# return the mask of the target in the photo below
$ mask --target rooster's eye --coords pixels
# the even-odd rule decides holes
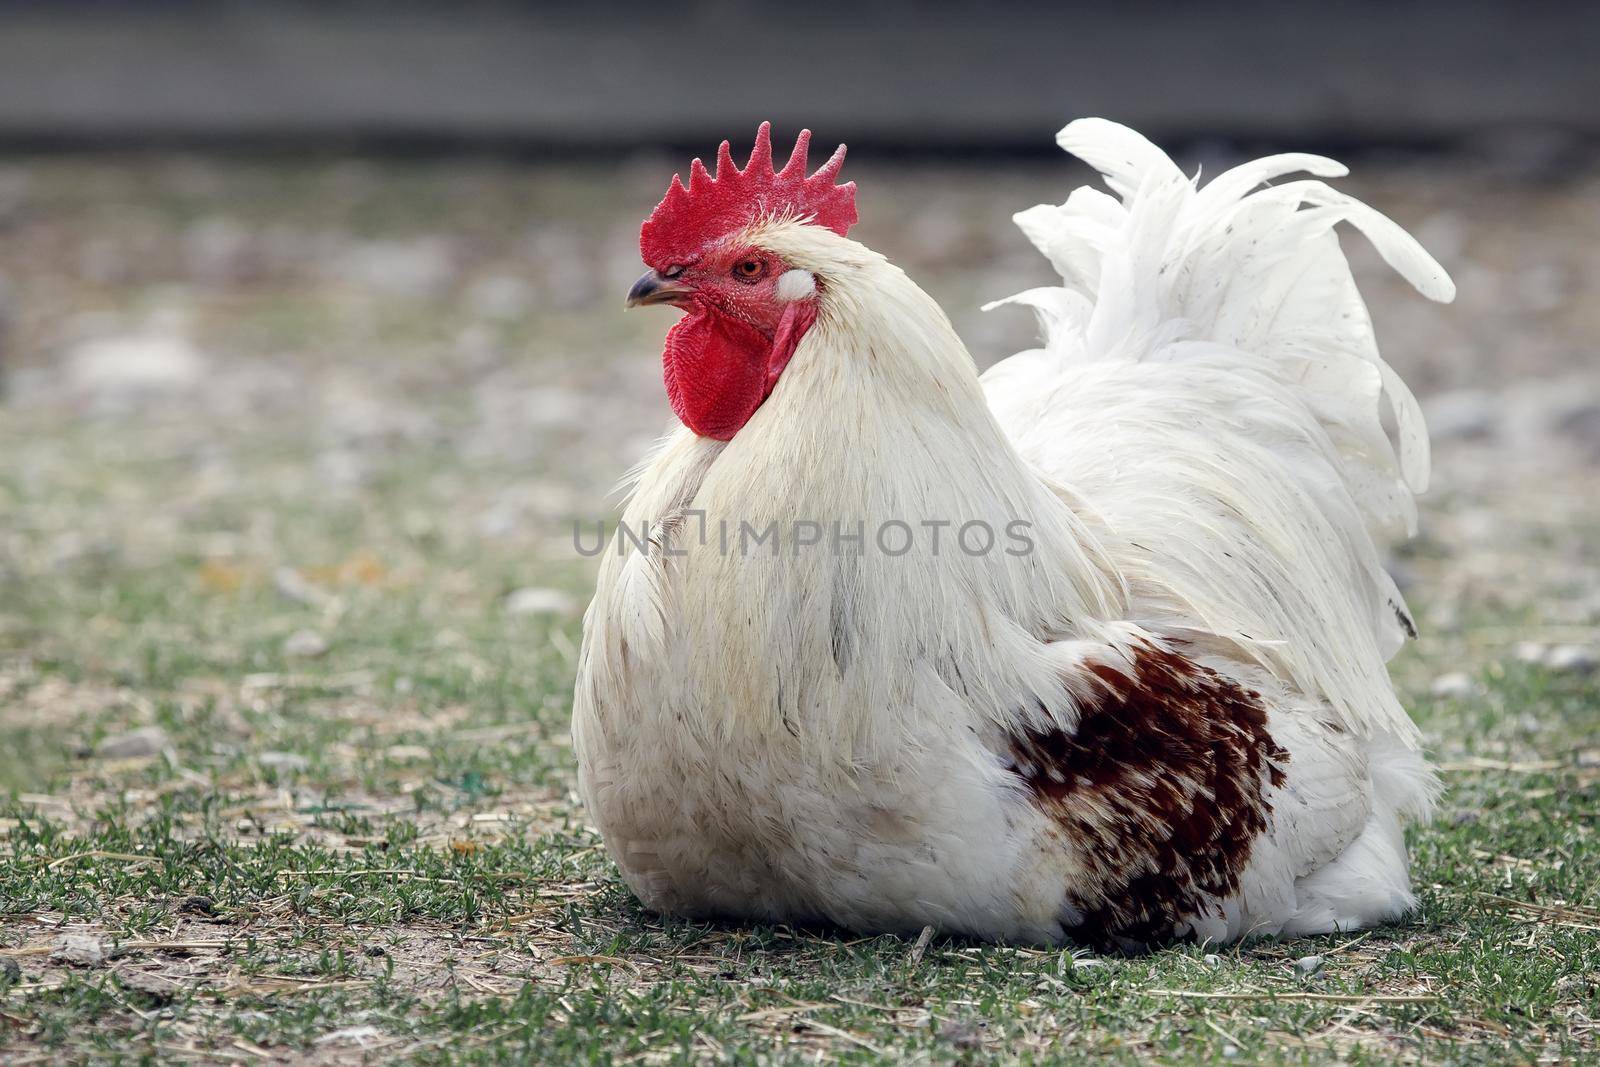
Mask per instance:
[[[733,269],[734,276],[741,281],[751,282],[761,277],[765,269],[764,263],[760,259],[752,258],[738,262]]]

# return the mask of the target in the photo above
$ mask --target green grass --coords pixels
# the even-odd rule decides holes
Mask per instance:
[[[740,1061],[806,1062],[820,1050],[843,1061],[1016,1059],[1047,1062],[1094,1054],[1135,1062],[1389,1060],[1492,1063],[1594,1054],[1590,1020],[1600,1013],[1600,913],[1560,907],[1600,898],[1596,772],[1573,757],[1594,736],[1596,686],[1523,666],[1486,671],[1481,696],[1416,705],[1431,735],[1446,738],[1449,789],[1436,824],[1413,834],[1422,911],[1413,924],[1359,935],[1211,950],[1187,945],[1139,958],[1105,958],[935,940],[918,959],[912,943],[819,930],[719,927],[664,921],[642,911],[618,879],[573,800],[565,733],[576,623],[461,615],[455,636],[440,643],[428,589],[351,588],[331,651],[311,663],[284,660],[280,637],[318,614],[184,561],[167,570],[105,573],[22,604],[37,655],[9,681],[12,707],[57,702],[74,740],[52,763],[40,753],[64,733],[8,727],[8,747],[37,757],[11,765],[13,797],[0,815],[0,953],[13,952],[23,974],[0,994],[7,1056],[104,1060],[382,1055],[426,1062],[685,1062],[716,1054]],[[152,755],[109,760],[79,754],[136,724],[161,726],[171,747]],[[48,952],[71,930],[103,935],[110,957],[89,967],[55,961]],[[1310,953],[1326,957],[1320,973],[1302,978],[1292,961]]]

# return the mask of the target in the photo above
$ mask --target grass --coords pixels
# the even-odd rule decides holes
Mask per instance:
[[[1448,791],[1437,823],[1413,834],[1422,909],[1414,924],[1364,934],[1230,948],[1182,946],[1139,958],[842,935],[831,931],[689,925],[644,914],[619,880],[574,802],[565,736],[576,622],[485,615],[441,638],[427,586],[385,587],[373,568],[345,567],[337,639],[320,659],[285,659],[281,634],[326,621],[328,608],[289,604],[263,582],[187,562],[22,592],[30,657],[6,679],[11,707],[57,707],[70,727],[8,729],[12,796],[0,817],[0,950],[22,966],[0,994],[0,1047],[10,1061],[397,1057],[416,1062],[687,1062],[714,1055],[744,1062],[1015,1059],[1053,1061],[1088,1055],[1170,1063],[1410,1059],[1492,1063],[1593,1056],[1600,991],[1600,900],[1600,790],[1592,763],[1597,691],[1592,681],[1518,665],[1484,672],[1482,692],[1464,700],[1415,701],[1430,736],[1445,738]],[[139,725],[162,730],[159,752],[96,758],[95,748]],[[72,963],[57,952],[68,933],[90,934],[106,958]],[[1303,977],[1293,961],[1320,954],[1322,970]]]
[[[645,914],[620,882],[575,800],[567,728],[579,625],[571,613],[516,615],[504,594],[532,585],[583,597],[592,578],[571,550],[568,522],[604,509],[602,493],[663,419],[658,380],[636,361],[659,341],[660,321],[618,320],[613,304],[636,270],[623,211],[654,199],[656,179],[421,166],[382,172],[320,165],[87,164],[42,162],[11,213],[0,261],[16,296],[17,393],[0,412],[0,1062],[817,1062],[1415,1062],[1456,1064],[1586,1060],[1600,1055],[1600,760],[1600,682],[1518,663],[1515,642],[1530,637],[1594,641],[1593,613],[1552,621],[1549,595],[1527,571],[1480,597],[1450,535],[1409,559],[1425,636],[1395,667],[1449,784],[1436,824],[1412,833],[1421,910],[1413,923],[1354,935],[1230,947],[1182,946],[1135,958],[778,928],[693,925]],[[210,361],[204,381],[175,396],[106,400],[53,377],[54,356],[74,335],[67,309],[88,308],[133,331],[147,302],[177,300],[191,312],[191,336]],[[985,275],[1007,207],[1045,198],[1062,180],[1052,171],[996,199],[980,177],[923,180],[955,230],[920,245],[886,205],[873,239],[955,298],[1016,288]],[[421,295],[318,271],[364,241],[406,238],[445,233],[461,277]],[[466,310],[477,278],[511,272],[561,299],[488,319]],[[1526,559],[1593,551],[1592,524],[1542,525],[1537,509],[1500,507],[1539,538]],[[223,220],[242,243],[219,278],[192,264],[186,227]],[[1429,696],[1433,677],[1466,668],[1479,684],[1459,700]],[[293,634],[318,633],[327,648],[294,655]],[[1453,535],[1447,496],[1426,522]],[[307,254],[284,255],[285,234],[307,240]]]

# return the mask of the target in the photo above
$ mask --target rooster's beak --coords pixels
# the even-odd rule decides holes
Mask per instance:
[[[691,287],[664,276],[651,269],[636,281],[627,294],[625,307],[629,308],[664,303],[682,307],[687,303],[693,291]]]

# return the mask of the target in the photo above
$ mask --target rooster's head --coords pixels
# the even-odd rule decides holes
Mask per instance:
[[[741,170],[732,161],[728,142],[721,143],[714,177],[696,158],[687,187],[676,174],[666,195],[640,229],[641,256],[651,269],[630,289],[627,305],[671,304],[688,312],[668,334],[662,358],[669,400],[680,419],[698,435],[730,440],[768,396],[803,336],[816,319],[819,283],[815,274],[760,245],[760,228],[777,220],[802,223],[844,236],[857,219],[854,182],[834,185],[846,153],[843,145],[811,176],[806,173],[810,131],[802,131],[785,167],[775,171],[768,123],[761,124],[748,164]]]

